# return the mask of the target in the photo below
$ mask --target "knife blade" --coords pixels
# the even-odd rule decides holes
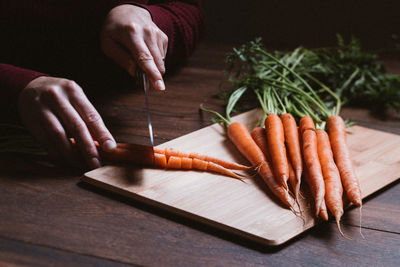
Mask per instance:
[[[149,104],[148,97],[148,92],[147,94],[148,88],[148,81],[145,72],[138,68],[137,71],[137,76],[139,83],[139,87],[141,87],[143,89],[145,97],[145,105],[147,114],[148,124],[149,135],[151,146],[154,147],[154,141],[153,130],[151,120]]]

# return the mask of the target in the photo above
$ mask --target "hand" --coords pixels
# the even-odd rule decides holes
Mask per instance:
[[[19,96],[18,106],[19,112],[23,122],[27,128],[33,135],[44,147],[53,158],[65,161],[70,164],[78,167],[82,155],[90,169],[100,167],[99,155],[94,143],[93,139],[97,140],[103,148],[108,151],[116,147],[115,141],[110,133],[105,126],[99,114],[87,98],[79,85],[70,80],[43,76],[32,80],[21,92]],[[73,147],[69,141],[69,137],[73,137],[78,145]]]
[[[165,72],[165,67],[164,60],[167,52],[168,38],[153,22],[150,14],[146,9],[133,5],[121,5],[114,8],[109,12],[105,21],[101,36],[101,47],[103,52],[127,71],[130,75],[135,76],[136,64],[146,73],[149,79],[151,86],[157,90],[164,91],[165,87],[162,76]]]

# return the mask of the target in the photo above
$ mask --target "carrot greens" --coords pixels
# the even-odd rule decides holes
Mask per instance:
[[[245,87],[253,91],[266,86],[273,86],[279,93],[280,99],[290,98],[285,103],[286,107],[294,103],[299,106],[299,101],[313,109],[314,114],[306,113],[311,116],[318,117],[322,120],[332,115],[337,115],[342,104],[369,108],[373,113],[383,115],[387,110],[392,109],[400,113],[400,75],[386,73],[384,66],[378,59],[378,54],[362,50],[359,40],[353,38],[347,44],[339,34],[337,46],[312,49],[299,47],[291,51],[279,51],[271,53],[267,52],[259,38],[245,44],[229,53],[226,59],[228,80],[234,88]],[[229,103],[230,92],[224,89],[222,96]],[[297,99],[291,99],[290,94],[297,94]],[[236,106],[234,110],[240,110],[241,106]],[[305,109],[299,112],[304,113]]]

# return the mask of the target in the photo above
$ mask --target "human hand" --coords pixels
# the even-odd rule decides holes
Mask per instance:
[[[135,76],[136,66],[140,67],[148,76],[151,86],[157,90],[161,91],[165,90],[165,85],[162,76],[165,72],[165,67],[164,60],[167,53],[168,38],[153,22],[150,14],[146,9],[133,5],[121,5],[114,8],[109,12],[105,21],[101,36],[101,48],[104,53],[127,71],[131,76]]]
[[[18,106],[19,112],[23,122],[27,128],[33,135],[44,147],[52,158],[65,161],[71,165],[81,168],[80,159],[83,155],[87,165],[92,169],[99,167],[101,165],[98,152],[94,143],[93,139],[97,140],[104,150],[110,151],[117,146],[114,139],[104,124],[99,114],[87,98],[80,86],[71,80],[42,76],[31,81],[21,92],[19,96]],[[73,137],[78,145],[73,147],[69,141],[69,137]]]

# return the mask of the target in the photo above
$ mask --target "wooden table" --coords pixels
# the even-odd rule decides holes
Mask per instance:
[[[149,206],[108,193],[79,182],[81,173],[65,168],[51,168],[20,157],[1,155],[0,160],[0,265],[7,264],[24,265],[28,264],[59,265],[121,265],[130,264],[158,266],[163,265],[203,265],[207,266],[282,265],[395,265],[400,263],[400,183],[396,182],[368,198],[363,207],[362,231],[365,240],[359,234],[359,226],[352,223],[360,215],[357,209],[348,210],[343,218],[343,230],[358,240],[350,241],[339,236],[333,221],[323,223],[280,247],[267,247],[257,244]],[[211,109],[223,111],[223,103],[213,96],[218,90],[218,84],[224,77],[222,70],[224,56],[231,46],[204,43],[200,45],[186,66],[167,77],[167,92],[162,94],[154,92],[149,93],[156,144],[160,144],[210,124],[209,116],[200,114],[198,108],[201,103]],[[127,91],[111,96],[106,96],[93,99],[110,130],[119,141],[139,142],[148,138],[146,127],[134,127],[145,114],[143,100],[139,93]],[[366,111],[355,109],[345,109],[342,115],[355,119],[362,125],[394,133],[400,134],[400,118],[395,116],[385,121],[371,117]],[[400,73],[400,64],[393,60],[388,67]]]

